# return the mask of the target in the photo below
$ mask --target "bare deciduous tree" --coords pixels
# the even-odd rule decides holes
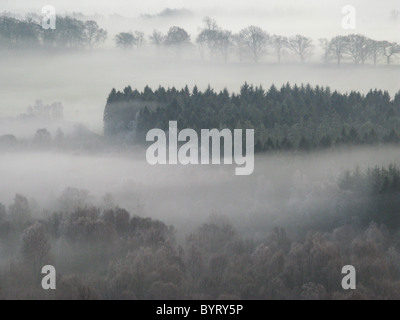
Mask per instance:
[[[195,243],[191,242],[187,250],[187,271],[189,275],[192,287],[192,290],[195,291],[203,269],[203,260],[201,252],[199,248]]]
[[[233,37],[231,31],[226,30],[222,30],[217,32],[217,48],[226,63],[228,60],[230,51],[233,46]]]
[[[233,41],[235,45],[239,59],[240,62],[242,62],[245,56],[246,52],[246,48],[244,43],[243,43],[239,34],[234,34],[233,37]]]
[[[329,43],[329,54],[333,56],[335,59],[338,65],[340,66],[340,65],[348,46],[348,41],[346,37],[344,36],[335,36]]]
[[[96,21],[90,20],[85,22],[85,34],[89,47],[92,48],[95,44],[100,43],[105,41],[107,37],[107,31],[103,29],[99,28],[99,27]]]
[[[284,36],[277,35],[273,35],[271,40],[271,44],[275,50],[275,52],[277,56],[278,62],[280,62],[283,54],[285,53],[285,48],[287,48],[288,44],[288,38]]]
[[[376,67],[378,58],[383,55],[383,50],[384,44],[382,41],[378,41],[370,39],[368,44],[370,56],[372,57],[374,64]]]
[[[269,39],[268,33],[259,27],[255,26],[250,26],[241,30],[239,33],[239,39],[241,47],[247,48],[247,49],[251,56],[253,61],[257,63],[263,54],[264,55],[267,51],[267,46]]]
[[[364,64],[366,60],[369,56],[370,55],[369,46],[369,39],[365,36],[358,34],[352,34],[348,36],[347,37],[348,43],[347,48],[347,52],[349,53],[353,60],[355,64],[359,64],[360,63]]]
[[[196,44],[200,54],[202,60],[203,60],[205,55],[205,51],[207,47],[207,37],[206,33],[202,32],[197,36],[196,40]]]
[[[399,45],[395,42],[393,42],[383,41],[382,44],[383,55],[386,57],[388,66],[391,62],[391,58],[394,56],[395,56],[400,53],[400,45]]]
[[[323,50],[324,52],[323,59],[324,63],[328,63],[330,56],[330,41],[328,39],[324,38],[320,38],[319,40],[318,38],[318,42],[320,46]]]
[[[14,203],[10,205],[9,210],[10,218],[13,223],[19,228],[21,229],[21,230],[25,228],[26,224],[30,221],[31,217],[31,211],[29,203],[27,199],[23,196],[19,194],[17,194],[14,199]]]
[[[303,62],[309,57],[312,55],[312,51],[314,47],[312,43],[312,39],[301,35],[295,35],[297,36],[290,37],[288,43],[288,48],[297,55],[298,55],[301,61],[302,62]]]
[[[115,36],[115,42],[117,47],[120,47],[124,49],[128,49],[133,47],[134,43],[134,35],[130,32],[121,32]]]
[[[45,128],[41,129],[38,129],[36,132],[33,140],[37,143],[42,145],[49,144],[51,141],[51,135],[49,131]]]
[[[221,30],[217,24],[215,20],[209,17],[204,17],[203,22],[204,26],[199,34],[196,39],[196,43],[199,47],[200,54],[203,60],[206,49],[207,48],[212,59],[216,53],[218,49],[218,43],[219,33]]]
[[[165,36],[162,32],[155,30],[153,30],[153,32],[150,36],[150,40],[153,45],[157,47],[161,47],[163,44],[165,40]]]
[[[30,268],[35,276],[39,276],[41,268],[45,265],[49,263],[51,246],[49,240],[45,227],[40,223],[38,222],[24,230],[22,237],[22,241],[21,252],[24,263]]]
[[[145,37],[144,32],[140,31],[134,31],[134,42],[136,46],[140,48],[141,47],[145,44]]]
[[[175,52],[176,55],[180,55],[179,54],[183,48],[188,46],[189,44],[190,46],[190,35],[182,28],[175,26],[173,26],[168,30],[164,43],[166,46],[172,48]]]

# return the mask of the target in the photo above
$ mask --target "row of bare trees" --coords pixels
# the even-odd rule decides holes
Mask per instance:
[[[393,58],[400,53],[400,45],[394,42],[384,41],[378,41],[359,34],[352,34],[347,36],[336,36],[330,40],[326,39],[319,39],[320,46],[324,49],[324,59],[326,62],[334,60],[339,66],[344,58],[349,57],[356,64],[363,64],[370,58],[376,66],[380,57],[385,57],[387,64],[391,63]]]
[[[177,26],[171,27],[166,34],[156,30],[149,36],[150,44],[158,48],[168,48],[179,54],[182,49],[197,48],[202,59],[223,59],[226,63],[232,55],[236,54],[240,61],[250,60],[257,63],[269,53],[275,55],[279,63],[284,56],[291,54],[297,57],[302,63],[314,53],[315,46],[311,38],[298,34],[291,37],[279,35],[272,35],[258,26],[248,26],[237,33],[221,28],[214,19],[205,16],[200,32],[192,43],[190,34],[182,28]],[[107,31],[99,27],[97,22],[91,20],[83,21],[68,16],[57,18],[57,30],[43,30],[40,25],[40,20],[37,16],[22,20],[2,15],[0,19],[0,48],[12,49],[41,47],[59,49],[78,49],[91,48],[104,42],[107,38]],[[330,39],[319,39],[319,44],[324,53],[323,58],[324,62],[334,61],[339,65],[346,59],[352,61],[356,64],[363,64],[369,60],[376,66],[382,57],[389,65],[396,56],[400,54],[400,45],[395,42],[374,40],[359,34],[352,34],[344,36],[340,35]],[[140,31],[118,33],[114,38],[116,46],[125,49],[144,46],[146,42],[146,34]]]
[[[151,43],[157,47],[161,47],[162,46],[172,48],[178,51],[181,49],[192,45],[190,41],[190,35],[182,28],[176,26],[172,26],[165,35],[161,31],[154,30],[150,37]],[[117,34],[114,39],[116,46],[125,49],[129,49],[133,47],[137,47],[139,48],[143,46],[145,42],[145,36],[144,32],[138,31],[132,32],[122,32]]]
[[[21,20],[4,15],[0,15],[0,48],[5,49],[29,49],[43,47],[47,49],[55,48],[62,49],[91,49],[95,46],[104,42],[107,37],[107,31],[99,27],[96,21],[90,20],[82,21],[68,16],[62,17],[57,17],[57,30],[44,30],[41,26],[41,20],[39,16],[30,17],[25,20]]]
[[[274,54],[279,63],[284,56],[291,54],[297,57],[302,63],[313,55],[315,48],[313,39],[299,34],[289,37],[278,35],[271,35],[260,27],[252,25],[241,30],[237,33],[221,28],[214,19],[205,16],[201,30],[194,41],[202,59],[208,58],[213,59],[222,58],[226,63],[232,54],[236,53],[240,61],[250,60],[256,63],[269,53]],[[323,51],[323,59],[326,64],[334,60],[339,66],[344,59],[352,60],[355,64],[364,64],[369,58],[375,66],[381,58],[385,58],[388,65],[392,62],[394,57],[400,53],[400,45],[395,42],[373,40],[363,35],[357,34],[352,34],[344,36],[337,36],[331,39],[319,39],[319,44]],[[184,29],[175,26],[170,28],[166,35],[156,29],[149,37],[150,44],[158,48],[165,47],[172,47],[176,49],[192,46],[190,36]],[[127,33],[123,32],[118,34],[115,38],[116,45],[123,48],[142,47],[145,42],[144,32],[136,31]]]
[[[288,38],[287,37],[275,35],[271,36],[264,30],[257,26],[250,26],[239,31],[239,33],[235,34],[228,30],[223,30],[217,25],[216,21],[206,16],[203,20],[204,26],[200,33],[196,39],[196,43],[199,49],[202,60],[207,52],[212,59],[219,54],[227,61],[230,53],[236,49],[241,62],[247,57],[257,63],[268,51],[268,49],[272,47],[276,54],[279,62],[283,56],[288,49],[299,57],[302,62],[311,54],[314,47],[311,39],[300,35]]]

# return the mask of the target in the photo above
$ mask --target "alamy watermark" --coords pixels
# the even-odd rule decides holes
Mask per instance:
[[[43,14],[42,23],[42,28],[46,30],[50,29],[55,30],[56,28],[56,10],[54,6],[50,5],[45,5],[47,6],[42,7],[42,16]]]
[[[56,288],[56,271],[54,266],[50,265],[46,265],[42,267],[41,273],[45,275],[42,280],[41,284],[43,289],[46,290],[50,290],[48,289],[55,290]]]
[[[192,129],[184,129],[178,132],[177,125],[177,121],[170,121],[169,126],[168,135],[162,129],[153,129],[148,132],[146,136],[146,141],[154,143],[148,147],[146,154],[146,158],[149,164],[153,165],[160,164],[181,164],[185,165],[192,164],[222,164],[233,164],[233,160],[238,167],[235,168],[235,175],[250,175],[254,169],[254,129],[246,129],[245,138],[243,138],[242,129],[234,129],[233,134],[231,129],[201,129],[200,144],[198,135],[196,131]],[[184,142],[178,150],[178,142]],[[221,156],[221,146],[223,149],[223,156]],[[245,145],[245,153],[243,146],[243,142]]]
[[[356,288],[356,270],[354,266],[350,265],[344,265],[342,269],[342,274],[345,274],[345,276],[343,277],[341,285],[344,290],[348,290],[350,289],[355,290]]]
[[[355,30],[356,28],[356,10],[354,6],[350,5],[343,6],[341,11],[344,16],[343,15],[342,22],[342,28],[346,30]]]

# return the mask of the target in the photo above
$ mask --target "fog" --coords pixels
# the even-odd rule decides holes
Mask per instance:
[[[60,210],[59,199],[65,190],[70,187],[90,191],[90,196],[85,201],[85,205],[103,206],[103,197],[111,192],[115,203],[131,212],[144,217],[150,216],[175,226],[183,235],[216,213],[228,217],[241,232],[261,233],[279,226],[294,231],[300,222],[313,214],[317,214],[322,218],[336,212],[338,205],[337,197],[339,193],[338,180],[345,170],[358,167],[362,170],[376,166],[387,166],[391,163],[398,163],[400,155],[398,148],[385,147],[344,149],[325,152],[272,154],[267,156],[257,156],[255,160],[255,171],[250,177],[234,176],[234,166],[218,165],[200,165],[196,166],[168,165],[151,166],[146,162],[144,150],[138,147],[130,152],[125,152],[89,155],[84,152],[72,154],[49,152],[30,152],[2,153],[0,157],[0,174],[2,178],[0,203],[11,204],[16,193],[36,200],[37,208],[36,215],[40,217],[44,215],[43,211]]]
[[[192,88],[196,85],[203,90],[209,85],[216,90],[227,88],[232,92],[238,92],[245,81],[267,88],[274,84],[278,87],[287,82],[294,84],[310,83],[312,85],[328,86],[343,93],[353,90],[365,93],[374,88],[386,90],[392,95],[399,91],[399,66],[379,66],[375,68],[371,66],[355,67],[351,65],[340,69],[309,62],[306,66],[292,62],[282,65],[267,63],[256,65],[250,63],[201,61],[196,51],[194,58],[187,57],[177,61],[175,57],[147,56],[145,52],[141,54],[127,53],[114,50],[79,53],[62,53],[56,56],[36,53],[21,55],[4,56],[0,60],[1,75],[0,80],[1,110],[0,117],[14,117],[25,112],[28,106],[38,99],[48,103],[55,101],[62,101],[64,108],[64,116],[66,120],[87,123],[90,129],[98,133],[102,133],[103,125],[103,113],[108,93],[114,88],[120,90],[128,85],[141,90],[147,85],[156,90],[160,86],[181,88],[187,85]],[[18,136],[18,132],[11,128],[12,133]],[[1,134],[5,131],[2,125]]]
[[[297,1],[248,1],[244,9],[242,2],[222,1],[168,1],[148,1],[144,3],[133,1],[97,1],[91,0],[66,2],[58,0],[51,2],[59,14],[82,13],[95,20],[108,31],[108,37],[105,44],[95,50],[83,52],[60,52],[56,54],[26,50],[16,53],[0,52],[0,94],[1,100],[0,117],[17,116],[37,99],[63,102],[66,119],[87,123],[96,133],[102,133],[102,115],[107,95],[113,87],[120,89],[128,85],[141,89],[147,85],[155,89],[159,86],[180,88],[186,85],[203,89],[209,85],[216,90],[227,88],[232,92],[238,92],[244,82],[262,85],[266,88],[273,84],[279,86],[287,82],[294,84],[309,83],[313,85],[327,86],[342,92],[357,90],[365,93],[374,88],[386,90],[392,95],[399,89],[399,66],[358,67],[350,66],[339,69],[335,67],[321,65],[322,52],[317,43],[319,38],[328,38],[341,34],[350,34],[354,30],[344,30],[341,25],[341,8],[348,3],[344,1],[309,1],[305,4]],[[153,30],[158,29],[165,33],[172,25],[181,26],[188,31],[193,42],[200,30],[204,16],[211,16],[222,27],[236,32],[251,24],[260,26],[270,33],[290,36],[300,33],[313,38],[316,51],[304,66],[291,57],[283,57],[283,64],[277,64],[271,49],[261,65],[246,62],[240,63],[232,56],[228,62],[207,60],[202,62],[196,48],[178,58],[165,52],[160,54],[146,47],[125,52],[114,48],[114,38],[117,33],[138,30],[145,32],[146,41]],[[351,3],[357,10],[357,32],[379,40],[399,41],[398,22],[389,19],[391,11],[399,7],[396,1],[388,1],[378,4],[359,0]],[[0,12],[10,12],[20,17],[32,12],[40,15],[44,1],[1,1]],[[163,17],[156,16],[166,8],[183,10],[182,14]]]
[[[343,32],[341,25],[341,8],[349,3],[343,0],[335,1],[317,1],[273,0],[269,1],[257,0],[246,1],[245,5],[240,1],[221,0],[217,1],[174,0],[170,1],[152,0],[144,3],[139,1],[97,1],[93,0],[73,1],[54,0],[50,3],[56,8],[59,14],[79,12],[89,15],[107,18],[115,16],[119,16],[130,20],[124,22],[122,26],[130,25],[136,27],[141,26],[141,29],[169,27],[170,20],[157,18],[157,14],[166,8],[175,9],[185,9],[190,13],[188,17],[178,17],[178,23],[192,32],[196,32],[203,16],[211,16],[219,21],[223,27],[236,31],[250,24],[260,25],[272,33],[277,33],[287,35],[297,33],[304,33],[316,38],[323,37],[329,37]],[[390,40],[398,40],[398,36],[388,18],[391,10],[398,9],[398,2],[394,0],[387,0],[383,2],[357,0],[350,3],[356,8],[359,18],[357,28],[360,33],[365,33],[372,37],[388,36]],[[21,14],[32,12],[40,13],[41,7],[49,3],[41,0],[28,1],[24,0],[5,0],[0,3],[0,11],[9,11]],[[154,21],[150,22],[139,18],[147,14],[152,16],[158,25],[154,27]],[[107,27],[113,27],[119,31],[120,21],[109,21]],[[174,16],[172,19],[176,25],[177,20]]]

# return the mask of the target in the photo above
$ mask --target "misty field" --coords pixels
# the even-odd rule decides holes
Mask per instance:
[[[245,81],[268,88],[273,84],[279,87],[287,83],[294,84],[306,84],[326,86],[344,93],[354,90],[366,93],[371,89],[387,90],[393,96],[398,90],[398,75],[400,70],[398,66],[387,67],[383,65],[375,68],[371,66],[356,67],[351,65],[341,68],[322,66],[318,63],[303,65],[296,63],[278,65],[274,63],[265,63],[258,65],[247,63],[243,65],[237,62],[226,63],[222,62],[199,61],[199,58],[183,58],[177,61],[175,57],[160,57],[146,54],[128,53],[112,50],[108,51],[63,54],[59,55],[40,54],[36,52],[24,57],[6,55],[0,59],[0,66],[2,73],[0,80],[0,91],[2,98],[2,117],[17,116],[25,111],[37,98],[47,102],[58,101],[64,102],[64,119],[86,123],[94,132],[102,133],[103,128],[102,119],[106,94],[114,87],[120,89],[128,85],[141,89],[148,85],[155,90],[158,86],[183,88],[186,84],[192,89],[196,84],[202,91],[209,85],[217,91],[226,88],[231,92],[238,92]],[[11,128],[5,129],[2,125],[0,133],[20,134]],[[18,92],[24,92],[23,96]]]

